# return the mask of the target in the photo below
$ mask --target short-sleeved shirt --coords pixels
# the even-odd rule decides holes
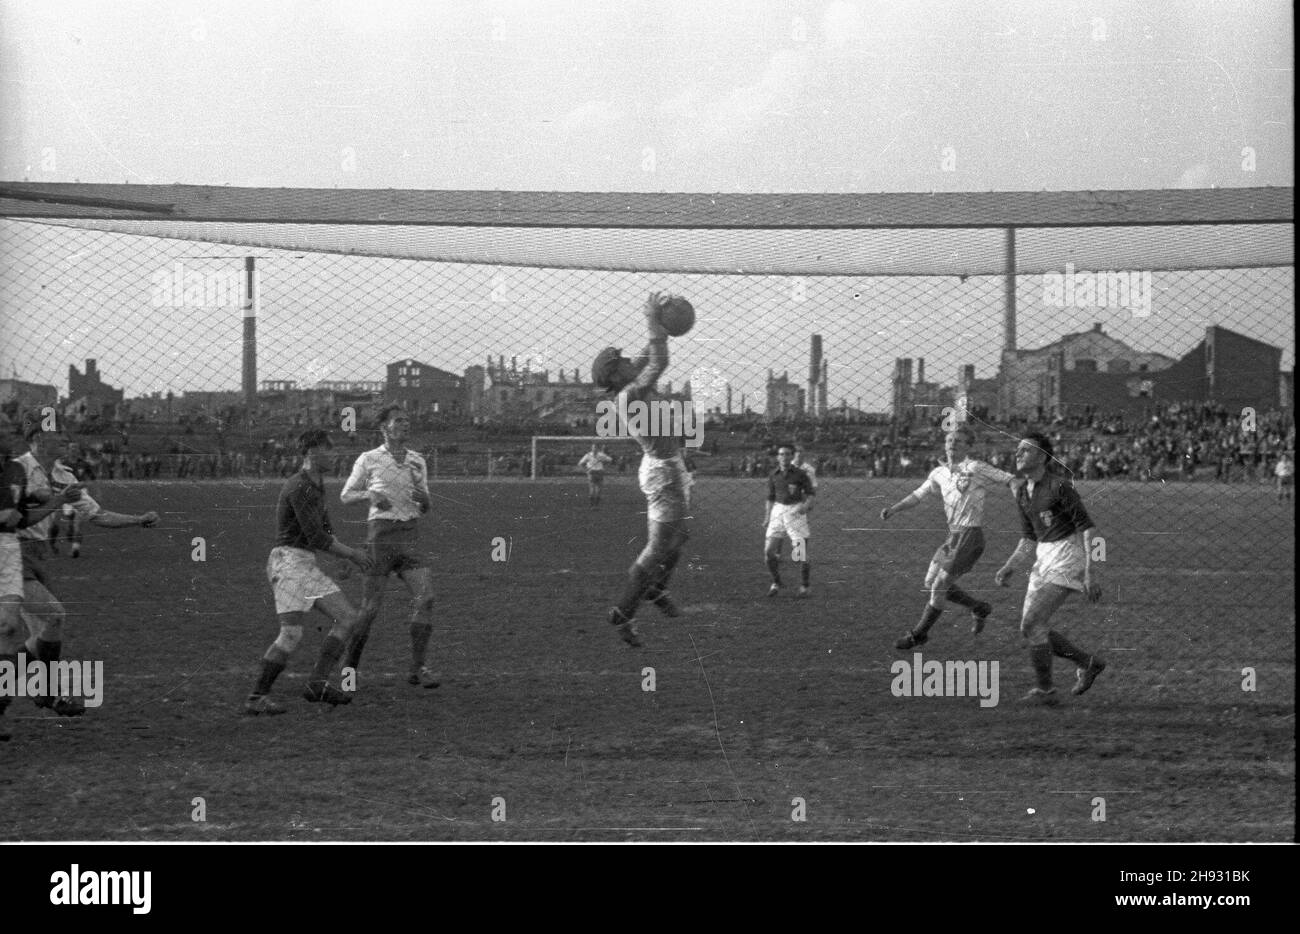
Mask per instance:
[[[424,513],[412,495],[418,490],[429,497],[427,466],[424,458],[416,451],[406,450],[400,462],[385,444],[377,448],[363,453],[358,457],[340,496],[344,504],[368,500],[367,492],[378,492],[389,502],[389,508],[381,510],[371,502],[368,519],[403,521],[420,517]]]
[[[769,475],[768,501],[784,505],[796,505],[804,502],[816,493],[811,479],[806,471],[792,464],[784,470],[776,468]]]
[[[985,500],[988,490],[1005,485],[1012,479],[1012,475],[977,459],[968,457],[955,466],[942,464],[932,470],[925,481],[912,493],[920,499],[933,492],[941,496],[950,531],[982,526]]]
[[[333,533],[325,503],[323,483],[318,483],[303,469],[287,479],[281,490],[277,505],[277,530],[276,545],[309,550],[327,550],[334,541]]]
[[[613,458],[606,454],[602,453],[594,453],[589,452],[578,462],[578,467],[590,473],[604,473],[605,465],[613,462]]]
[[[1016,489],[1016,501],[1021,513],[1023,538],[1040,543],[1049,543],[1063,540],[1094,527],[1072,482],[1066,477],[1048,473],[1034,485],[1031,494],[1028,483]]]

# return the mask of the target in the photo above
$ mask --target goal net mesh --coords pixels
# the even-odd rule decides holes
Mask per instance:
[[[355,452],[378,443],[372,421],[380,404],[401,400],[413,415],[416,445],[437,458],[438,477],[524,482],[533,435],[592,436],[600,393],[591,383],[591,359],[608,344],[634,355],[646,341],[641,305],[652,288],[685,294],[698,311],[694,330],[671,342],[671,363],[659,387],[693,403],[706,428],[695,456],[697,519],[761,511],[776,442],[800,441],[834,502],[814,522],[847,537],[880,525],[879,510],[917,487],[942,456],[942,430],[956,419],[976,429],[975,454],[1007,469],[1018,434],[1033,427],[1050,434],[1108,543],[1106,571],[1121,590],[1114,626],[1143,629],[1150,609],[1173,628],[1176,612],[1209,621],[1224,614],[1255,614],[1284,653],[1294,601],[1292,509],[1277,502],[1293,445],[1294,251],[1290,190],[1261,190],[1225,204],[1208,192],[1113,193],[1065,210],[1058,195],[904,196],[855,197],[713,196],[544,196],[565,219],[524,219],[509,195],[469,197],[434,216],[409,208],[386,224],[394,193],[317,193],[317,203],[341,206],[312,216],[286,192],[209,189],[170,210],[138,203],[168,198],[136,186],[67,186],[45,199],[34,185],[0,191],[0,369],[3,424],[53,408],[61,426],[91,450],[103,481],[275,479],[294,469],[292,439],[308,426],[335,429],[343,471]],[[543,483],[583,485],[575,461],[589,445],[548,443]],[[889,571],[921,578],[942,519],[930,503],[913,525],[917,560]],[[1017,533],[1003,510],[999,541],[977,573],[988,577]],[[614,468],[610,486],[635,484],[635,469]],[[851,566],[837,577],[879,572]]]

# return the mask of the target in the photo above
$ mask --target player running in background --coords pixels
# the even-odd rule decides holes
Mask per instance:
[[[1015,494],[1022,521],[1022,538],[1016,550],[994,577],[999,586],[1006,587],[1013,571],[1032,562],[1020,628],[1029,645],[1029,652],[1037,683],[1023,700],[1046,705],[1058,704],[1052,680],[1053,655],[1076,663],[1076,682],[1071,692],[1079,696],[1088,690],[1107,664],[1098,656],[1080,649],[1059,633],[1049,628],[1050,618],[1072,592],[1082,592],[1088,602],[1098,602],[1101,593],[1091,557],[1095,529],[1070,478],[1056,472],[1052,443],[1045,435],[1034,432],[1026,434],[1015,452],[1017,470],[1028,482],[1017,486]]]
[[[320,653],[303,695],[308,702],[323,702],[335,706],[352,702],[351,696],[327,683],[357,619],[357,613],[336,584],[318,568],[315,551],[323,551],[345,558],[368,572],[372,566],[370,556],[339,541],[333,534],[325,504],[324,476],[333,459],[332,444],[327,431],[313,428],[300,435],[296,446],[303,459],[301,469],[285,481],[277,501],[277,538],[267,562],[267,576],[273,590],[280,633],[263,656],[260,675],[242,710],[246,715],[277,715],[286,711],[268,695],[302,638],[306,613],[313,608],[330,618],[332,625],[321,646]]]
[[[774,598],[779,594],[782,584],[779,571],[782,539],[788,538],[791,542],[792,560],[800,565],[801,583],[798,594],[802,598],[810,595],[810,557],[808,553],[808,543],[810,536],[809,514],[812,508],[812,498],[815,493],[814,481],[806,470],[794,464],[797,449],[791,444],[781,444],[777,450],[778,466],[770,473],[765,513],[765,561],[772,580],[767,595]]]
[[[76,510],[80,520],[107,529],[135,527],[149,528],[155,526],[159,517],[153,510],[139,515],[111,512],[102,508],[70,475],[60,474],[57,479],[46,469],[47,447],[58,443],[34,424],[24,433],[29,450],[16,460],[25,470],[28,502],[47,513],[38,521],[29,517],[30,525],[19,530],[24,586],[22,617],[29,633],[25,648],[35,660],[49,665],[61,659],[66,612],[63,605],[51,591],[46,562],[51,527],[56,520],[59,505]],[[33,698],[38,706],[48,707],[61,716],[78,716],[85,713],[84,698],[51,695]]]
[[[1294,485],[1295,471],[1295,462],[1290,452],[1284,451],[1279,456],[1275,469],[1278,501],[1290,501],[1292,497],[1292,490]]]
[[[629,413],[628,433],[644,451],[637,479],[648,504],[648,542],[628,570],[627,583],[617,605],[609,613],[608,621],[617,627],[623,640],[633,647],[642,645],[634,618],[642,599],[652,602],[669,618],[681,615],[666,589],[689,535],[688,523],[690,480],[681,448],[684,431],[634,432],[632,405],[648,406],[660,399],[656,382],[669,363],[667,334],[659,319],[659,308],[672,300],[670,295],[652,292],[644,306],[649,338],[644,353],[634,360],[624,357],[618,348],[607,347],[598,354],[592,367],[593,383],[618,396],[618,409]]]
[[[969,455],[975,437],[970,428],[963,426],[945,435],[946,462],[933,469],[923,484],[905,498],[881,511],[880,518],[885,521],[895,514],[913,508],[932,492],[941,498],[948,525],[948,538],[932,557],[924,584],[930,594],[920,622],[905,636],[896,642],[898,650],[908,650],[926,643],[929,632],[943,611],[946,600],[969,609],[973,618],[972,633],[981,633],[992,609],[991,605],[968,594],[957,585],[957,580],[972,569],[984,551],[985,541],[982,528],[985,497],[988,490],[1011,483],[1013,476]]]
[[[419,546],[418,519],[429,511],[431,500],[424,457],[405,446],[410,432],[410,417],[400,405],[389,405],[380,411],[378,421],[384,440],[383,445],[359,455],[341,494],[343,504],[369,502],[367,546],[373,565],[363,584],[363,607],[344,659],[344,667],[356,671],[372,626],[381,609],[387,577],[395,573],[405,585],[411,597],[409,624],[411,655],[408,684],[436,689],[440,683],[425,661],[432,630],[433,589],[431,571]]]
[[[61,455],[55,461],[50,471],[50,479],[55,486],[76,483],[87,484],[95,479],[95,473],[90,463],[83,457],[80,444],[65,437]],[[73,558],[79,557],[83,538],[83,511],[78,510],[70,503],[64,505],[59,519],[50,524],[50,542],[52,552],[59,553],[57,544],[61,531],[70,543],[70,553]]]
[[[590,451],[585,454],[578,463],[578,468],[585,471],[588,479],[588,493],[590,506],[596,507],[600,504],[601,493],[606,465],[613,463],[613,458],[604,453],[603,447],[597,444],[593,444]]]

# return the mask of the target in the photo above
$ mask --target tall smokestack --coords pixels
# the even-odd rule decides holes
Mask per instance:
[[[917,358],[917,383],[924,383],[925,362],[925,358]]]
[[[729,381],[726,384],[726,413],[728,416],[732,414],[732,387]]]
[[[821,334],[812,334],[810,341],[810,360],[807,397],[812,414],[817,414],[816,410],[818,395],[817,385],[820,379],[822,371],[822,355],[823,351]]]
[[[1015,227],[1008,227],[1006,231],[1006,267],[1004,287],[1004,350],[1015,350],[1017,346],[1016,327],[1016,254]]]
[[[250,256],[245,258],[245,291],[243,311],[242,387],[245,404],[251,414],[256,405],[257,371],[256,324],[260,301],[255,257]]]

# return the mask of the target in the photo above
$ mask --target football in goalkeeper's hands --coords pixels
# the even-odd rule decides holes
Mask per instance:
[[[684,335],[691,330],[695,322],[695,311],[691,303],[683,297],[675,295],[669,295],[664,298],[660,306],[658,315],[660,323],[670,336],[677,337]]]

